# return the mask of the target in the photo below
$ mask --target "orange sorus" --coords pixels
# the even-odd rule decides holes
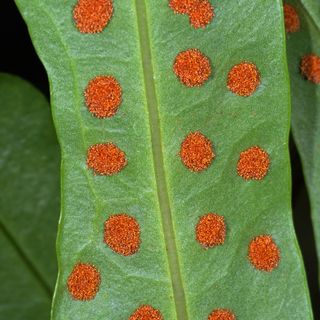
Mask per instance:
[[[181,14],[188,14],[195,3],[199,1],[200,0],[170,0],[169,5],[172,10],[176,13]]]
[[[189,15],[190,23],[193,27],[197,29],[200,28],[204,28],[211,22],[214,17],[214,9],[210,2],[205,0],[203,1],[198,1],[194,4],[190,10]]]
[[[102,31],[106,27],[110,20],[112,16],[113,12],[113,4],[112,0],[79,0],[73,10],[73,17],[76,25],[78,29],[81,33],[97,33]]]
[[[316,84],[320,84],[320,56],[318,56],[314,54],[308,54],[310,55],[306,55],[301,59],[300,70],[301,68],[301,73],[310,81]]]
[[[214,17],[214,8],[208,0],[171,0],[169,3],[170,8],[176,13],[181,14],[185,14],[189,15],[190,24],[195,28],[203,28],[207,26],[211,22]]]
[[[135,218],[123,213],[110,216],[105,222],[104,227],[104,242],[115,252],[122,255],[126,256],[131,255],[137,252],[139,248],[140,244],[140,228],[138,223]]]
[[[209,315],[208,320],[236,320],[236,317],[233,312],[227,309],[217,309],[213,311],[211,311],[213,312]]]
[[[238,161],[237,168],[238,175],[247,180],[253,179],[254,180],[259,180],[263,179],[266,175],[269,169],[270,164],[269,155],[263,149],[258,146],[254,146],[240,153],[240,156]]]
[[[87,156],[87,164],[90,169],[93,169],[96,174],[103,175],[113,175],[119,172],[126,166],[127,162],[125,154],[122,150],[112,143],[106,143],[104,144],[96,144],[92,146],[88,149]]]
[[[203,85],[205,81],[207,81],[211,74],[211,67],[209,59],[198,49],[188,49],[188,50],[181,52],[176,56],[173,67],[173,71],[181,82],[188,87],[192,87],[199,86]]]
[[[197,132],[192,132],[188,134],[181,144],[180,152],[180,156],[183,163],[190,171],[197,172],[202,171],[208,168],[212,162],[215,156],[213,150],[212,144],[210,140],[200,132],[196,131]]]
[[[98,270],[93,265],[85,263],[76,264],[68,278],[67,283],[68,288],[69,292],[74,299],[79,300],[90,300],[94,298],[97,293],[99,289],[100,281],[100,274]]]
[[[270,272],[275,269],[278,265],[280,260],[280,252],[277,246],[270,235],[261,235],[256,237],[250,242],[248,252],[248,256],[249,260],[254,267],[262,271]]]
[[[153,308],[152,306],[148,305],[142,305],[130,316],[129,320],[163,320],[163,318],[159,310]]]
[[[208,213],[200,218],[198,223],[196,227],[196,239],[203,247],[207,248],[212,247],[223,244],[225,240],[226,232],[226,228],[224,218],[223,216],[212,213]]]
[[[290,33],[293,32],[297,32],[300,28],[300,21],[299,16],[296,10],[293,6],[288,4],[284,4],[284,12],[285,26],[286,32]]]
[[[122,90],[120,85],[114,77],[110,76],[97,76],[89,82],[85,90],[85,98],[88,109],[92,114],[99,118],[112,117],[116,113],[121,102]]]
[[[227,87],[234,93],[241,96],[248,96],[252,95],[255,90],[256,90],[260,83],[260,75],[256,65],[250,62],[245,61],[232,67],[228,74]]]

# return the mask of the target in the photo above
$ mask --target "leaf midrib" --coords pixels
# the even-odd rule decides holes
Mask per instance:
[[[148,28],[148,17],[146,7],[145,0],[135,0],[140,46],[146,97],[148,110],[152,149],[156,182],[159,204],[161,215],[163,232],[165,241],[170,274],[171,279],[176,310],[178,320],[187,320],[188,318],[185,295],[179,265],[179,257],[175,240],[175,235],[172,218],[169,198],[164,165],[162,145],[161,132],[157,96],[155,86],[150,40]]]

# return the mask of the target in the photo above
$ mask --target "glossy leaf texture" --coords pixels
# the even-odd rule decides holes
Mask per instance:
[[[16,0],[29,27],[34,44],[47,70],[50,79],[55,123],[62,149],[62,213],[58,244],[60,272],[54,304],[53,319],[127,319],[141,305],[150,305],[161,311],[164,319],[207,319],[212,310],[219,308],[231,309],[239,319],[312,319],[308,293],[303,266],[291,219],[288,143],[290,101],[289,82],[286,64],[284,28],[281,1],[264,0],[255,3],[245,0],[235,2],[211,1],[216,10],[214,20],[204,29],[192,29],[186,16],[174,14],[166,1],[115,1],[112,20],[100,34],[81,34],[71,17],[76,1],[63,1]],[[85,103],[84,92],[92,79],[102,75],[115,77],[122,86],[123,100],[117,113],[112,118],[100,119],[91,115]],[[138,252],[130,256],[119,255],[104,243],[104,222],[118,212],[134,216],[141,228],[141,244]],[[180,82],[172,71],[176,55],[190,48],[197,48],[209,58],[213,73],[203,86],[190,88]],[[128,163],[118,174],[110,176],[95,175],[87,168],[86,155],[91,145],[112,142],[125,152]],[[199,131],[212,141],[215,157],[210,167],[200,172],[192,172],[184,166],[179,156],[182,141],[191,132]],[[67,283],[74,266],[79,262],[93,264],[100,273],[101,281],[97,295],[91,301],[76,301],[69,293]],[[279,249],[281,258],[278,267],[271,272],[256,270],[247,258],[249,242],[259,235],[270,235]],[[242,98],[227,89],[227,75],[231,68],[242,61],[256,64],[261,76],[261,84],[251,96]],[[237,174],[237,163],[241,152],[257,144],[268,153],[271,163],[268,174],[261,180],[246,181]],[[223,245],[205,249],[196,241],[195,229],[200,217],[210,212],[223,216],[226,224],[226,237]]]
[[[57,266],[55,250],[55,243],[59,214],[59,148],[51,117],[49,105],[45,97],[29,83],[16,76],[0,73],[0,179],[1,183],[0,208],[0,245],[1,249],[0,260],[0,281],[1,285],[0,298],[0,319],[20,320],[31,319],[38,320],[49,319],[53,292],[57,274]]]
[[[298,149],[302,162],[303,169],[311,205],[311,212],[318,256],[320,260],[320,171],[320,117],[319,113],[320,103],[320,85],[310,82],[301,74],[300,67],[301,60],[305,55],[314,54],[320,56],[320,2],[311,0],[289,1],[296,9],[300,19],[300,30],[294,33],[287,35],[287,50],[292,88],[292,128],[294,139]]]

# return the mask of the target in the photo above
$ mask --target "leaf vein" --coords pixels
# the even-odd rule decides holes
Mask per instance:
[[[179,257],[176,245],[174,228],[172,218],[164,165],[160,123],[157,97],[154,79],[150,39],[148,32],[148,20],[145,0],[136,0],[136,10],[140,44],[141,56],[143,64],[143,73],[145,86],[145,90],[149,116],[152,150],[153,154],[155,175],[160,209],[161,215],[163,232],[166,246],[170,273],[177,316],[178,320],[188,320],[188,315],[185,294],[182,281],[179,264]]]

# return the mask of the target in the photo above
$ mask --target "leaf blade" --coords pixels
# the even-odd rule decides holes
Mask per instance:
[[[266,0],[253,8],[248,1],[242,1],[230,9],[227,4],[217,5],[217,23],[202,31],[208,35],[202,37],[186,27],[186,21],[173,15],[166,3],[146,2],[152,59],[164,148],[164,171],[168,173],[169,199],[173,212],[183,283],[187,293],[187,311],[190,318],[205,318],[214,307],[225,305],[234,309],[238,317],[263,319],[279,316],[283,319],[305,317],[312,319],[301,259],[295,238],[290,213],[290,193],[289,164],[287,143],[289,127],[288,77],[285,69],[284,40],[280,1],[274,1],[271,6]],[[115,2],[115,11],[118,15],[102,34],[84,36],[77,33],[70,18],[72,2],[67,6],[48,3],[39,8],[38,1],[28,2],[20,0],[21,9],[30,27],[33,39],[52,80],[56,122],[59,134],[64,137],[62,143],[65,154],[64,170],[65,210],[60,238],[60,251],[77,252],[77,257],[68,262],[68,253],[61,257],[64,270],[59,281],[54,319],[62,315],[68,319],[94,313],[97,318],[103,318],[106,311],[113,320],[128,317],[140,303],[149,303],[160,309],[166,319],[176,319],[168,266],[166,261],[157,191],[154,179],[146,98],[142,89],[145,85],[138,41],[139,37],[133,5]],[[103,219],[114,211],[119,204],[111,198],[108,203],[97,189],[121,191],[120,185],[127,190],[137,184],[151,190],[150,206],[157,228],[143,220],[144,230],[157,235],[153,240],[162,247],[152,262],[143,248],[144,259],[149,259],[150,269],[161,261],[161,289],[152,282],[152,273],[145,272],[151,284],[145,286],[140,282],[127,282],[120,280],[119,271],[138,267],[145,271],[149,268],[135,257],[125,264],[123,259],[113,255],[101,242]],[[189,43],[207,48],[212,56],[215,49],[212,39],[221,45],[218,52],[220,66],[215,63],[218,94],[212,93],[206,85],[206,91],[184,91],[172,74],[172,63],[175,55]],[[179,126],[190,130],[195,126],[194,119],[203,124],[212,139],[216,136],[218,152],[222,155],[226,151],[224,160],[201,175],[203,188],[192,189],[190,185],[197,179],[188,175],[176,155],[184,132]],[[114,74],[130,94],[131,107],[126,99],[120,109],[125,111],[109,121],[99,122],[88,114],[80,94],[90,77],[105,72]],[[200,283],[190,271],[189,250],[193,253],[190,258],[193,269],[200,270],[205,252],[194,241],[194,225],[199,214],[214,210],[226,212],[224,190],[231,191],[226,197],[232,209],[233,231],[231,235],[234,244],[227,244],[233,251],[222,251],[226,246],[210,251],[210,258],[205,265],[206,272],[198,273],[202,278]],[[126,180],[108,179],[108,184],[98,177],[93,178],[85,172],[85,154],[87,145],[106,140],[115,140],[127,151],[129,160],[144,163],[147,167],[126,167]],[[273,177],[255,188],[254,182],[246,184],[235,176],[236,156],[249,142],[255,143],[255,137],[259,137],[259,143],[267,145],[272,156],[277,158],[273,168]],[[102,275],[106,282],[92,304],[73,303],[65,290],[65,282],[74,262],[81,257],[103,267]],[[254,232],[270,232],[276,229],[285,248],[281,265],[271,276],[252,271],[246,257],[247,246]],[[229,68],[246,55],[259,62],[262,74],[268,74],[259,92],[249,100],[240,100],[226,91],[224,79]],[[236,32],[243,16],[249,17],[241,32],[242,37],[235,42],[233,60],[226,57],[231,41],[222,42],[220,35],[235,30],[229,41],[236,38]],[[179,109],[179,104],[193,107],[193,101],[197,101],[197,113],[184,122],[176,117],[185,111]],[[208,108],[213,99],[215,106],[237,105],[237,111],[218,109],[208,117],[209,111],[201,110],[201,103]],[[236,289],[240,291],[240,297],[244,296],[252,298],[252,308],[244,308],[242,299],[227,294]],[[73,224],[73,220],[79,220],[82,232],[96,240],[86,245],[86,239],[77,239],[79,232]],[[207,193],[199,198],[198,206],[184,204],[184,197],[189,200],[203,190]],[[251,126],[256,116],[255,107],[261,103],[261,93],[269,92],[259,108],[258,124]],[[55,23],[55,27],[40,16],[44,6]],[[277,294],[272,290],[261,293],[260,288],[271,284],[281,291]],[[238,217],[235,211],[243,198],[247,206]],[[214,258],[218,251],[224,259],[224,265],[213,264]],[[46,51],[43,44],[47,38],[58,46]],[[212,263],[216,271],[211,276],[211,285],[207,286],[206,279]],[[235,275],[242,275],[241,270],[247,277],[234,288]],[[219,186],[213,186],[210,175],[214,171],[216,182],[224,182]],[[241,268],[237,269],[236,260],[229,259],[238,252]],[[217,287],[225,293],[211,296],[211,289]],[[253,217],[246,218],[246,212],[255,212],[258,205],[260,212]],[[161,50],[166,42],[173,46],[168,53]],[[88,203],[76,204],[74,200],[85,196]],[[290,273],[290,287],[284,286],[286,273]],[[166,92],[178,98],[170,105]],[[269,115],[277,112],[279,99],[281,103],[281,116]],[[232,127],[223,119],[227,117],[238,124]],[[270,128],[274,121],[278,126],[274,136]],[[132,145],[139,146],[140,155],[135,155]],[[194,207],[194,212],[186,217],[181,215]],[[138,196],[138,202],[142,210],[147,208]],[[221,129],[221,133],[212,131],[211,124]],[[271,85],[274,79],[280,82],[279,88]],[[126,295],[119,297],[114,285]],[[122,202],[123,207],[133,210],[129,203]],[[74,236],[74,240],[67,239],[66,231]],[[79,138],[85,132],[85,146]],[[221,196],[213,197],[209,187]],[[242,238],[236,231],[248,231]],[[223,139],[223,133],[229,129],[228,138]],[[143,194],[139,188],[130,194]],[[271,198],[277,207],[271,211]],[[147,234],[142,242],[150,244]],[[254,52],[253,45],[260,47],[260,51]],[[94,223],[88,218],[88,214],[95,217]],[[184,191],[182,195],[177,190],[177,185]],[[239,204],[234,207],[234,194]],[[136,101],[143,102],[143,107],[136,105]],[[274,219],[267,219],[270,210]],[[214,28],[225,31],[214,33]],[[139,287],[138,292],[133,292],[133,287]],[[46,35],[46,29],[55,29]],[[136,70],[128,76],[127,70]],[[142,180],[137,174],[145,173]],[[266,298],[270,298],[268,304],[264,305]],[[261,12],[268,13],[261,19]],[[54,61],[58,55],[62,61]],[[269,312],[261,312],[265,306]],[[95,185],[94,193],[89,186]],[[85,62],[95,64],[92,68]],[[287,315],[287,304],[291,310]],[[248,292],[248,285],[254,286]],[[265,59],[272,65],[264,64]],[[70,148],[73,144],[80,148]],[[77,181],[77,191],[73,181]],[[268,195],[272,188],[272,198]],[[226,264],[230,264],[233,274]],[[53,37],[53,32],[60,34]],[[258,24],[257,29],[251,27]]]

